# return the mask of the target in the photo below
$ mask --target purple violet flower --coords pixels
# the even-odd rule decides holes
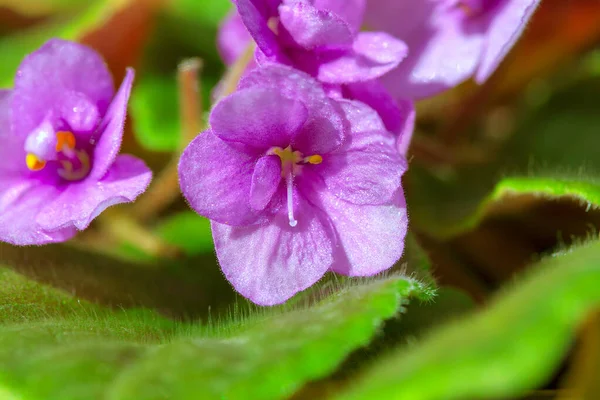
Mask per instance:
[[[41,244],[68,240],[79,230],[85,229],[95,217],[111,205],[132,201],[145,190],[151,179],[151,172],[141,160],[129,155],[118,155],[122,138],[128,100],[134,76],[133,70],[129,69],[121,86],[115,95],[111,75],[99,54],[87,47],[76,43],[53,39],[25,58],[18,69],[13,90],[0,91],[0,159],[0,241],[21,245]]]
[[[383,77],[382,81],[394,96],[417,99],[430,96],[457,85],[473,76],[478,83],[487,80],[516,42],[541,0],[368,0],[366,17],[366,22],[370,27],[388,32],[403,40],[408,44],[410,51],[408,56],[395,70]]]
[[[342,2],[338,0],[233,0],[247,29],[258,45],[257,58],[290,65],[314,76],[321,82],[332,84],[342,84],[368,81],[379,77],[393,69],[406,57],[408,49],[404,43],[383,32],[359,32],[363,17],[366,0],[349,0]]]
[[[402,255],[407,227],[407,212],[400,179],[408,165],[395,148],[396,138],[386,130],[377,113],[363,103],[329,98],[319,83],[304,73],[279,64],[253,69],[241,82],[239,90],[217,104],[210,115],[210,129],[200,134],[185,150],[180,160],[179,171],[182,192],[195,211],[211,220],[216,251],[224,274],[238,292],[260,305],[272,305],[281,303],[315,283],[329,270],[351,276],[369,276],[390,268]]]
[[[409,51],[404,43],[385,33],[375,32],[359,32],[367,0],[235,0],[238,12],[231,12],[222,23],[217,40],[221,55],[226,64],[231,64],[243,53],[253,38],[257,44],[257,64],[276,63],[290,65],[314,76],[324,84],[330,96],[361,101],[373,108],[379,113],[389,131],[397,133],[405,149],[410,142],[412,128],[406,130],[405,117],[414,113],[412,101],[407,98],[395,99],[377,79],[397,67]]]

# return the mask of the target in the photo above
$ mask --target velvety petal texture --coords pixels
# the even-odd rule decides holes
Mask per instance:
[[[279,15],[280,21],[297,45],[307,50],[312,50],[326,46],[344,48],[352,45],[353,39],[353,34],[345,21],[334,13],[316,8],[309,3],[305,2],[297,2],[291,6],[283,5],[279,6]]]
[[[405,159],[400,154],[395,147],[396,139],[391,133],[387,132],[377,114],[371,109],[361,103],[344,101],[342,104],[348,120],[352,127],[352,131],[342,148],[325,158],[319,170],[330,192],[338,197],[355,204],[382,204],[390,202],[401,182],[401,178],[407,167]]]
[[[134,75],[133,69],[129,68],[123,81],[117,93],[111,103],[106,113],[103,117],[98,132],[99,139],[95,149],[94,155],[96,161],[91,172],[93,178],[100,179],[108,170],[116,158],[121,145],[124,129],[128,101],[133,83]]]
[[[53,230],[57,229],[76,228],[80,230],[85,230],[94,219],[109,206],[133,201],[146,189],[153,175],[144,162],[130,155],[120,155],[115,160],[106,174],[101,180],[87,179],[70,185],[63,190],[60,195],[53,199],[40,210],[36,218],[37,224],[43,228]]]
[[[114,89],[112,77],[100,55],[86,46],[73,42],[56,39],[51,39],[38,50],[26,57],[20,65],[15,78],[14,97],[12,104],[13,114],[12,118],[14,134],[19,135],[26,135],[41,123],[46,116],[49,109],[53,109],[56,105],[57,99],[61,98],[66,92],[72,91],[80,93],[85,96],[95,105],[102,116],[106,111],[114,94]]]
[[[346,54],[331,61],[323,63],[319,68],[317,77],[322,81],[328,83],[339,83],[337,84],[360,82],[368,81],[382,76],[397,67],[400,63],[408,54],[408,48],[404,42],[400,41],[389,35],[384,33],[365,33],[358,34],[353,44],[353,51]]]
[[[267,224],[258,226],[234,227],[212,222],[213,235],[216,251],[224,274],[239,293],[252,300],[256,304],[268,306],[282,303],[298,292],[310,287],[324,275],[333,263],[334,236],[326,218],[319,218],[320,213],[307,203],[302,203],[299,208],[298,225],[291,227],[285,214],[278,214]]]
[[[38,224],[36,220],[41,210],[56,199],[61,193],[59,189],[51,185],[42,184],[38,182],[26,181],[16,178],[9,180],[0,177],[0,241],[16,245],[39,245],[48,243],[65,241],[73,237],[77,231],[73,226],[59,227],[54,225],[49,229],[45,229]]]
[[[344,120],[342,111],[339,105],[331,100],[320,85],[306,73],[281,65],[271,65],[267,67],[261,68],[251,71],[241,82],[238,88],[242,89],[254,87],[271,88],[279,91],[281,95],[291,99],[296,99],[302,102],[308,113],[307,119],[304,124],[303,128],[294,138],[294,146],[308,154],[321,153],[326,153],[334,150],[341,145],[347,132],[347,127]],[[271,115],[276,119],[282,117]]]
[[[124,126],[128,100],[134,76],[133,70],[129,69],[119,91],[115,96],[111,76],[101,57],[94,50],[79,44],[54,38],[24,59],[17,73],[14,91],[0,93],[0,138],[3,144],[0,153],[3,161],[0,165],[0,241],[21,245],[43,244],[68,240],[79,230],[87,228],[91,221],[110,205],[132,201],[145,190],[151,180],[151,172],[141,160],[131,156],[118,156]]]
[[[250,193],[254,168],[257,159],[255,151],[248,152],[240,151],[233,146],[220,139],[211,131],[206,131],[201,134],[190,143],[182,155],[179,165],[179,176],[181,189],[190,205],[196,212],[214,221],[234,226],[239,225],[249,225],[264,220],[263,212],[252,208],[250,204]]]
[[[406,205],[403,194],[400,189],[391,200],[383,205],[371,206],[358,205],[344,201],[326,192],[322,192],[321,202],[326,207],[340,243],[334,264],[331,269],[337,273],[349,276],[371,276],[386,270],[398,260],[403,255],[405,237],[407,232],[408,220]],[[355,228],[360,225],[360,229]]]
[[[359,33],[365,10],[366,0],[353,0],[343,2],[336,0],[236,0],[237,9],[241,19],[254,40],[258,44],[257,60],[260,64],[276,62],[290,65],[316,77],[323,82],[341,84],[366,81],[379,77],[394,69],[406,57],[407,49],[404,43],[386,33]]]
[[[301,100],[285,97],[278,89],[263,87],[253,87],[240,92],[236,92],[216,105],[210,117],[210,123],[213,133],[223,140],[233,142],[239,142],[256,149],[265,151],[274,146],[285,147],[300,130],[308,118],[308,111]]]
[[[269,26],[270,19],[277,16],[277,11],[276,7],[281,3],[281,0],[234,0],[238,12],[242,20],[248,31],[262,52],[268,57],[277,57],[281,51],[277,36]]]
[[[184,151],[179,166],[181,189],[190,206],[200,214],[211,219],[216,253],[224,274],[238,292],[260,305],[279,304],[315,283],[329,270],[353,276],[373,275],[392,266],[402,254],[407,226],[407,214],[401,187],[401,177],[406,169],[406,160],[397,150],[397,137],[387,130],[378,113],[361,102],[329,98],[322,85],[308,74],[280,65],[269,65],[251,71],[241,83],[238,91],[219,103],[211,116],[211,129],[201,133]]]
[[[311,0],[314,7],[320,10],[325,10],[335,14],[345,21],[353,33],[357,33],[360,29],[363,21],[367,0],[346,0],[342,1],[336,0]]]

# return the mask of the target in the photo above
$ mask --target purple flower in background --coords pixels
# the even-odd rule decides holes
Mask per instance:
[[[416,99],[430,96],[457,85],[473,76],[478,83],[485,81],[494,71],[515,43],[541,0],[368,0],[366,22],[368,26],[388,32],[403,40],[408,44],[410,51],[408,56],[399,67],[382,78],[382,83],[396,96]]]
[[[396,67],[407,56],[407,48],[404,43],[385,33],[376,32],[359,32],[364,12],[365,0],[347,0],[343,2],[339,0],[234,0],[240,16],[248,31],[258,45],[257,57],[260,63],[261,59],[291,65],[314,76],[322,82],[333,84],[341,84],[366,81],[380,77]],[[228,26],[232,33],[238,32],[234,21],[229,21]]]
[[[122,138],[128,100],[134,76],[133,70],[129,69],[121,86],[115,95],[111,75],[101,57],[94,50],[79,44],[55,39],[49,41],[38,50],[26,57],[18,69],[13,90],[0,91],[0,159],[0,241],[20,245],[41,244],[68,240],[79,230],[85,229],[95,217],[111,205],[132,201],[145,190],[151,179],[151,172],[141,160],[127,155],[118,155]]]
[[[241,18],[235,10],[232,10],[221,23],[217,35],[217,47],[220,55],[223,61],[226,65],[231,65],[245,52],[252,39]]]
[[[407,54],[407,48],[404,43],[385,33],[359,32],[365,8],[365,0],[235,0],[238,12],[233,12],[223,21],[218,38],[218,47],[226,64],[231,64],[243,53],[252,39],[258,44],[257,57],[258,64],[272,62],[290,65],[314,76],[325,84],[331,96],[362,101],[376,110],[380,115],[388,130],[402,135],[408,145],[410,136],[400,130],[407,125],[403,117],[410,114],[413,106],[409,99],[395,100],[376,79],[397,67]]]
[[[395,149],[396,138],[386,130],[379,116],[370,108],[359,102],[332,100],[312,77],[288,67],[273,65],[252,70],[241,82],[239,90],[216,105],[210,117],[210,129],[199,135],[184,151],[179,165],[180,183],[184,195],[193,209],[212,220],[213,235],[218,258],[225,276],[241,294],[262,305],[278,304],[315,283],[329,270],[349,276],[366,276],[376,274],[392,266],[402,255],[407,227],[407,214],[400,179],[406,168],[406,161]]]

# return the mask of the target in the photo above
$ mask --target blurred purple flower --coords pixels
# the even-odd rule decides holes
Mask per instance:
[[[217,35],[217,47],[220,55],[223,61],[226,65],[231,65],[245,52],[252,39],[241,18],[235,10],[232,10],[221,23]]]
[[[473,76],[478,83],[485,81],[494,71],[518,39],[541,0],[368,0],[366,18],[368,26],[388,32],[403,40],[408,44],[410,51],[408,56],[395,70],[383,77],[382,81],[393,95],[416,99],[431,96],[457,85]]]
[[[0,91],[0,188],[0,241],[20,245],[41,244],[68,240],[79,230],[85,229],[93,219],[109,206],[133,200],[145,190],[151,179],[151,172],[141,160],[127,155],[118,155],[122,138],[128,100],[134,76],[133,70],[129,69],[121,86],[115,95],[111,75],[101,57],[91,49],[76,43],[53,39],[25,58],[17,72],[14,89]]]
[[[347,100],[332,100],[315,80],[304,73],[285,66],[272,65],[253,70],[242,80],[239,90],[216,105],[210,117],[210,129],[199,135],[184,151],[179,166],[181,188],[191,207],[211,220],[217,255],[225,276],[241,294],[261,305],[279,304],[315,283],[329,270],[349,276],[366,276],[376,274],[392,266],[402,255],[407,227],[407,213],[400,179],[406,168],[406,161],[395,149],[395,136],[386,131],[379,116],[364,104]]]

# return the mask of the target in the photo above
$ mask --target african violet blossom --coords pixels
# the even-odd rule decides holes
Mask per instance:
[[[80,229],[85,229],[96,216],[109,206],[133,200],[148,186],[152,173],[141,160],[127,155],[118,155],[122,137],[128,99],[134,76],[133,70],[129,69],[121,86],[115,95],[111,76],[101,57],[91,49],[80,44],[54,39],[24,59],[17,72],[14,89],[0,91],[0,195],[0,241],[21,245],[39,244],[68,240]]]
[[[288,67],[273,65],[254,69],[242,80],[239,90],[216,105],[210,117],[210,129],[200,134],[183,153],[179,167],[182,192],[194,210],[212,220],[213,237],[218,258],[225,276],[241,294],[262,305],[271,305],[283,302],[316,282],[329,270],[351,276],[366,276],[376,274],[392,266],[402,254],[407,226],[407,214],[400,179],[406,168],[406,161],[395,149],[395,137],[387,131],[378,115],[363,103],[344,100],[332,100],[315,80],[308,75]]]
[[[418,98],[427,97],[454,86],[474,76],[476,81],[480,83],[486,80],[494,71],[515,43],[541,0],[368,0],[367,7],[366,22],[370,27],[388,32],[405,41],[410,49],[408,56],[397,69],[383,77],[382,81],[395,96]]]
[[[234,0],[237,6],[237,13],[230,14],[224,21],[219,32],[218,43],[221,54],[226,63],[231,63],[243,53],[252,39],[257,43],[256,60],[260,66],[269,63],[280,63],[292,66],[310,74],[326,85],[330,95],[363,101],[378,111],[389,130],[395,132],[405,125],[402,116],[408,114],[399,110],[412,108],[412,103],[404,101],[399,106],[376,79],[397,67],[407,54],[407,46],[401,41],[383,32],[359,32],[363,17],[366,0]]]
[[[365,0],[339,1],[341,0],[234,0],[242,20],[257,44],[259,51],[257,57],[291,65],[314,76],[323,83],[338,84],[367,81],[379,77],[395,68],[407,56],[407,48],[404,43],[385,33],[379,32],[359,32],[364,10]]]

